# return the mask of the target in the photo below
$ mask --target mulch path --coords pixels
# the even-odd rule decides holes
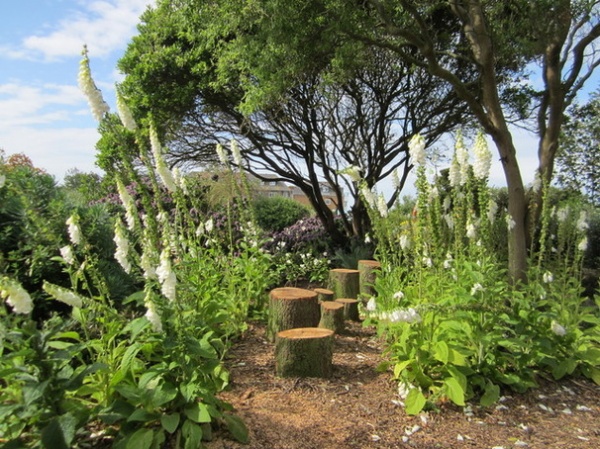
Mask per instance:
[[[231,374],[231,387],[220,396],[230,403],[249,428],[250,444],[243,445],[232,440],[226,433],[216,432],[213,440],[207,443],[208,449],[305,449],[480,448],[535,448],[600,449],[600,387],[584,379],[573,379],[556,382],[545,382],[537,389],[522,395],[508,392],[496,406],[484,409],[474,404],[466,409],[445,403],[437,410],[415,416],[406,415],[399,400],[396,385],[389,371],[378,372],[377,367],[383,361],[382,346],[373,329],[362,327],[361,323],[350,323],[345,334],[336,336],[334,355],[334,373],[331,379],[283,379],[275,377],[274,345],[266,340],[264,325],[253,323],[241,339],[235,343],[226,361]]]

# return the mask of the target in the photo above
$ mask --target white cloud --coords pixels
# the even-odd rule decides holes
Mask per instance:
[[[24,153],[32,160],[34,166],[43,169],[61,181],[68,170],[75,167],[84,172],[101,172],[94,164],[95,156],[95,145],[99,138],[96,128],[73,128],[51,129],[27,127],[17,127],[7,128],[1,127],[0,132],[1,137],[0,147],[5,149],[7,154]],[[28,136],[25,140],[22,135]]]
[[[17,126],[50,124],[68,120],[73,106],[80,106],[86,103],[83,95],[75,85],[68,85],[46,84],[39,86],[28,85],[16,82],[0,84],[0,129],[7,129]]]
[[[139,21],[139,17],[148,5],[154,4],[154,0],[96,0],[89,2],[82,2],[83,9],[77,13],[73,13],[59,22],[56,28],[47,34],[40,34],[29,36],[22,41],[20,49],[6,49],[5,55],[15,58],[37,58],[41,55],[46,60],[55,60],[64,57],[74,57],[80,55],[83,45],[87,44],[91,55],[98,57],[108,56],[113,51],[122,49],[123,43],[136,33],[136,26]]]

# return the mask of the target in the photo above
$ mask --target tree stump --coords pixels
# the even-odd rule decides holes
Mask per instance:
[[[334,301],[343,305],[344,309],[343,314],[345,320],[360,321],[359,317],[358,306],[359,300],[352,298],[338,298]]]
[[[374,287],[378,271],[381,267],[381,263],[374,260],[358,260],[359,282],[359,291],[361,300],[366,303],[371,296],[376,296],[376,291]]]
[[[317,327],[320,317],[320,309],[317,299],[317,293],[304,289],[288,287],[274,289],[270,292],[269,307],[269,314],[267,330],[267,336],[272,342],[279,331],[295,328],[310,327]]]
[[[335,298],[358,298],[359,290],[359,271],[353,269],[337,268],[329,271],[329,289],[333,291]]]
[[[315,288],[314,290],[317,294],[318,302],[320,303],[328,301],[333,301],[334,299],[334,292],[331,290],[323,288]]]
[[[277,333],[275,348],[276,375],[280,377],[330,377],[332,373],[333,339],[334,331],[327,329],[311,327],[307,328],[298,328],[285,330]]]
[[[344,304],[333,301],[325,301],[321,303],[321,318],[318,327],[333,330],[337,334],[341,333],[344,329]]]

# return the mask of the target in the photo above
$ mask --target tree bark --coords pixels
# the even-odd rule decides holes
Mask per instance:
[[[347,320],[356,321],[356,322],[360,321],[358,309],[358,305],[359,301],[353,298],[338,298],[334,301],[344,305],[344,319]]]
[[[345,326],[344,313],[344,304],[335,301],[326,301],[321,303],[321,318],[318,327],[333,330],[337,334],[343,332]]]
[[[327,329],[309,327],[311,328],[299,328],[282,331],[277,334],[275,349],[276,375],[280,377],[320,377],[327,378],[332,376],[333,337],[334,331]]]
[[[267,337],[273,342],[278,332],[289,329],[307,327],[313,327],[317,326],[320,318],[320,311],[317,299],[317,294],[313,291],[297,288],[285,287],[271,290],[269,304],[269,314],[267,330]]]
[[[359,271],[353,269],[337,268],[329,271],[329,289],[333,291],[335,298],[357,298],[359,293]]]
[[[378,271],[381,267],[381,263],[374,260],[358,260],[359,282],[359,299],[364,302],[368,301],[369,298],[376,295],[376,291],[374,287]]]

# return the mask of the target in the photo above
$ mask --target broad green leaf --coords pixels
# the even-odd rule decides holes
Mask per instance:
[[[414,360],[407,360],[397,363],[394,367],[394,376],[395,378],[399,378],[400,374],[403,372],[406,367],[410,365],[413,361]]]
[[[241,443],[246,444],[249,442],[249,435],[248,430],[245,424],[238,416],[226,414],[223,417],[226,423],[228,429],[236,440]]]
[[[202,434],[203,436],[202,430],[200,426],[188,420],[183,423],[182,429],[182,433],[185,440],[184,449],[198,449],[201,445]]]
[[[443,341],[438,341],[435,345],[434,351],[434,355],[435,359],[445,364],[449,363],[448,362],[449,356],[449,349],[447,344]]]
[[[480,397],[480,405],[487,407],[495,403],[499,400],[500,396],[500,390],[499,386],[493,383],[488,381],[485,388],[484,394]]]
[[[142,428],[138,430],[130,436],[128,438],[126,446],[126,449],[149,449],[152,447],[153,439],[154,435],[151,429]]]
[[[426,403],[426,399],[419,388],[412,388],[408,394],[405,401],[405,410],[407,414],[411,415],[415,415],[421,412],[424,407]]]
[[[68,413],[54,418],[41,430],[41,439],[44,447],[50,449],[69,449],[75,435],[77,420],[73,415]]]
[[[152,405],[159,407],[169,402],[177,397],[178,391],[176,387],[172,384],[168,382],[165,382],[156,387],[153,393],[152,398]]]
[[[75,343],[58,340],[54,340],[47,343],[47,346],[51,348],[60,350],[65,349],[73,345]]]
[[[176,430],[178,426],[180,421],[180,417],[179,413],[173,413],[171,414],[166,414],[161,416],[161,425],[167,432],[172,433]]]
[[[448,398],[457,405],[461,406],[465,405],[464,399],[465,395],[465,392],[457,379],[453,377],[449,377],[444,380],[444,383],[446,387],[446,391]]]
[[[569,358],[562,361],[557,365],[553,368],[552,373],[554,378],[558,380],[568,374],[572,374],[575,369],[576,369],[577,365],[577,361],[573,359]]]
[[[454,349],[450,349],[449,354],[448,361],[453,364],[457,366],[469,366],[468,361],[466,357],[460,352]]]
[[[148,422],[153,420],[157,418],[157,414],[153,413],[151,413],[143,409],[137,409],[128,417],[127,422]]]
[[[200,402],[196,402],[187,406],[186,406],[184,411],[186,416],[191,420],[197,423],[207,423],[211,422],[211,417],[206,404]]]
[[[142,346],[140,343],[135,343],[127,348],[122,358],[120,368],[122,370],[125,372],[129,371],[134,360],[137,354],[140,350]]]

